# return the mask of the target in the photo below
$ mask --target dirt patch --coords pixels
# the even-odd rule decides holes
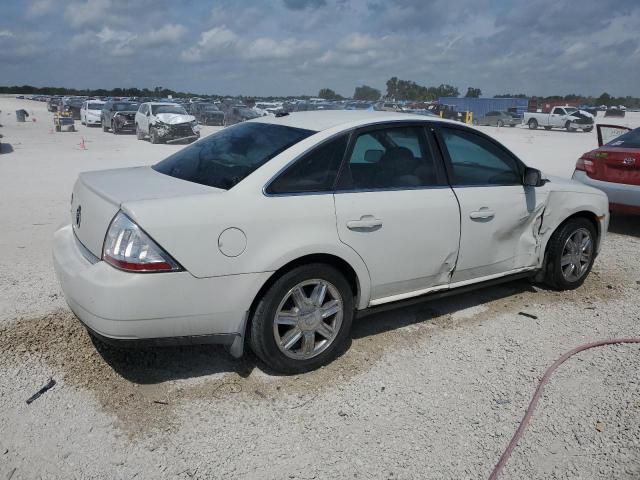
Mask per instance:
[[[609,273],[594,271],[582,288],[571,292],[558,292],[540,289],[524,281],[483,289],[463,296],[447,298],[358,319],[354,324],[351,343],[341,357],[329,365],[314,372],[297,376],[280,376],[264,370],[250,353],[241,360],[233,360],[223,348],[209,345],[189,347],[130,349],[118,349],[93,341],[77,319],[68,311],[60,310],[40,318],[22,318],[0,329],[2,344],[0,356],[6,361],[49,365],[64,382],[64,387],[78,388],[91,392],[107,412],[114,415],[120,428],[134,436],[157,430],[171,431],[176,424],[176,410],[185,403],[195,401],[261,403],[288,396],[293,409],[301,407],[324,389],[339,385],[366,371],[391,348],[411,349],[437,331],[468,327],[506,313],[516,316],[519,310],[534,314],[540,306],[569,303],[578,308],[597,310],[596,304],[619,297],[625,288],[622,280]],[[520,321],[532,321],[521,316]]]

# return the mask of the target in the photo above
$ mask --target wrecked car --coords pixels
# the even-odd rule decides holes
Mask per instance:
[[[123,101],[115,101],[111,100],[106,102],[103,106],[101,114],[101,123],[103,131],[106,132],[110,130],[115,134],[125,131],[135,131],[135,116],[139,106],[138,103]]]
[[[169,143],[180,141],[192,141],[198,139],[200,135],[200,127],[197,122],[195,117],[187,113],[183,106],[176,104],[153,102],[148,102],[140,105],[139,109],[135,116],[135,129],[138,140],[148,137],[151,143],[157,144],[162,142]]]
[[[238,358],[247,344],[273,370],[290,373],[315,369],[337,357],[348,342],[353,316],[515,279],[529,278],[559,290],[577,289],[584,282],[603,243],[609,223],[609,206],[605,193],[577,182],[549,177],[528,166],[493,138],[458,122],[402,113],[366,111],[323,111],[264,116],[219,131],[175,153],[153,166],[80,173],[72,192],[69,222],[55,233],[53,250],[55,270],[70,308],[94,337],[106,342],[168,344],[222,343]]]

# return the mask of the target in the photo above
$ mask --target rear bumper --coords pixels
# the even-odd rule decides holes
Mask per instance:
[[[106,340],[154,344],[232,343],[235,338],[242,338],[248,311],[255,296],[269,276],[270,272],[205,278],[197,278],[186,272],[139,274],[120,271],[84,253],[69,224],[54,234],[53,258],[55,270],[66,300],[71,309],[87,328]]]
[[[615,211],[632,211],[637,209],[637,213],[640,213],[640,186],[623,184],[596,180],[589,177],[584,171],[576,170],[573,175],[573,179],[598,189],[606,193],[608,197],[610,205],[610,210]]]

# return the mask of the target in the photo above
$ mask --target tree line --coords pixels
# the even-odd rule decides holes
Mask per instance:
[[[106,97],[110,96],[117,97],[186,98],[190,97],[213,98],[219,99],[225,96],[175,91],[158,85],[152,89],[145,88],[82,89],[59,87],[36,87],[28,85],[21,86],[0,86],[0,94],[67,95]],[[352,97],[354,100],[375,101],[386,99],[396,101],[431,101],[436,100],[440,97],[457,97],[461,94],[457,87],[443,83],[438,86],[424,86],[410,80],[404,80],[394,76],[387,81],[385,92],[367,85],[356,86]],[[640,108],[640,98],[631,96],[615,97],[606,92],[597,97],[574,94],[539,97],[532,96],[522,93],[513,94],[509,93],[494,95],[494,98],[535,98],[546,101],[558,101],[575,102],[583,104],[612,106],[623,105],[629,108]],[[343,96],[328,88],[324,88],[319,91],[318,96],[329,101],[344,100]],[[281,97],[275,96],[259,97],[264,100],[276,100],[309,99],[309,95]],[[482,93],[479,88],[468,87],[465,97],[481,97]],[[252,100],[256,97],[239,96],[240,99]]]

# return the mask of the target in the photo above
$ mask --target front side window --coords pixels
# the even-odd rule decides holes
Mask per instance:
[[[184,180],[227,190],[234,186],[275,156],[316,132],[308,130],[264,123],[242,123],[213,134],[177,152],[152,167],[155,171]]]
[[[442,136],[451,161],[452,173],[452,185],[513,185],[522,183],[518,165],[516,161],[509,155],[487,139],[469,132],[455,129],[442,128]]]
[[[299,159],[274,181],[270,185],[267,190],[268,193],[276,194],[332,191],[341,162],[347,146],[347,136],[343,135],[336,139],[331,140],[317,147]]]
[[[422,127],[397,127],[376,130],[359,134],[355,142],[348,162],[343,169],[339,183],[339,189],[343,190],[360,189],[385,189],[412,188],[437,185],[437,176],[433,156],[428,148]]]

